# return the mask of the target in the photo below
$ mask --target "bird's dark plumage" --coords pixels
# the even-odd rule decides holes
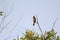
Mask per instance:
[[[36,21],[36,19],[34,15],[33,17],[33,27],[35,25]]]

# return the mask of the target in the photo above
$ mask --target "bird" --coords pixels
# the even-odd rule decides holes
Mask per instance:
[[[33,17],[33,27],[35,25],[36,21],[36,17],[34,15]]]

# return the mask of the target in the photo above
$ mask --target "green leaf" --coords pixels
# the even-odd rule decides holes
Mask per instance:
[[[1,11],[0,11],[0,16],[4,15],[1,13],[5,13]]]

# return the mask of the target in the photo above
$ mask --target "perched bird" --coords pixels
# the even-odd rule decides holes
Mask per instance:
[[[36,21],[36,19],[34,15],[33,17],[33,27],[35,25]]]

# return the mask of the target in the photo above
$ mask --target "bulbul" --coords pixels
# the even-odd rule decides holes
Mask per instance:
[[[35,25],[36,21],[36,19],[34,15],[33,17],[33,27]]]

